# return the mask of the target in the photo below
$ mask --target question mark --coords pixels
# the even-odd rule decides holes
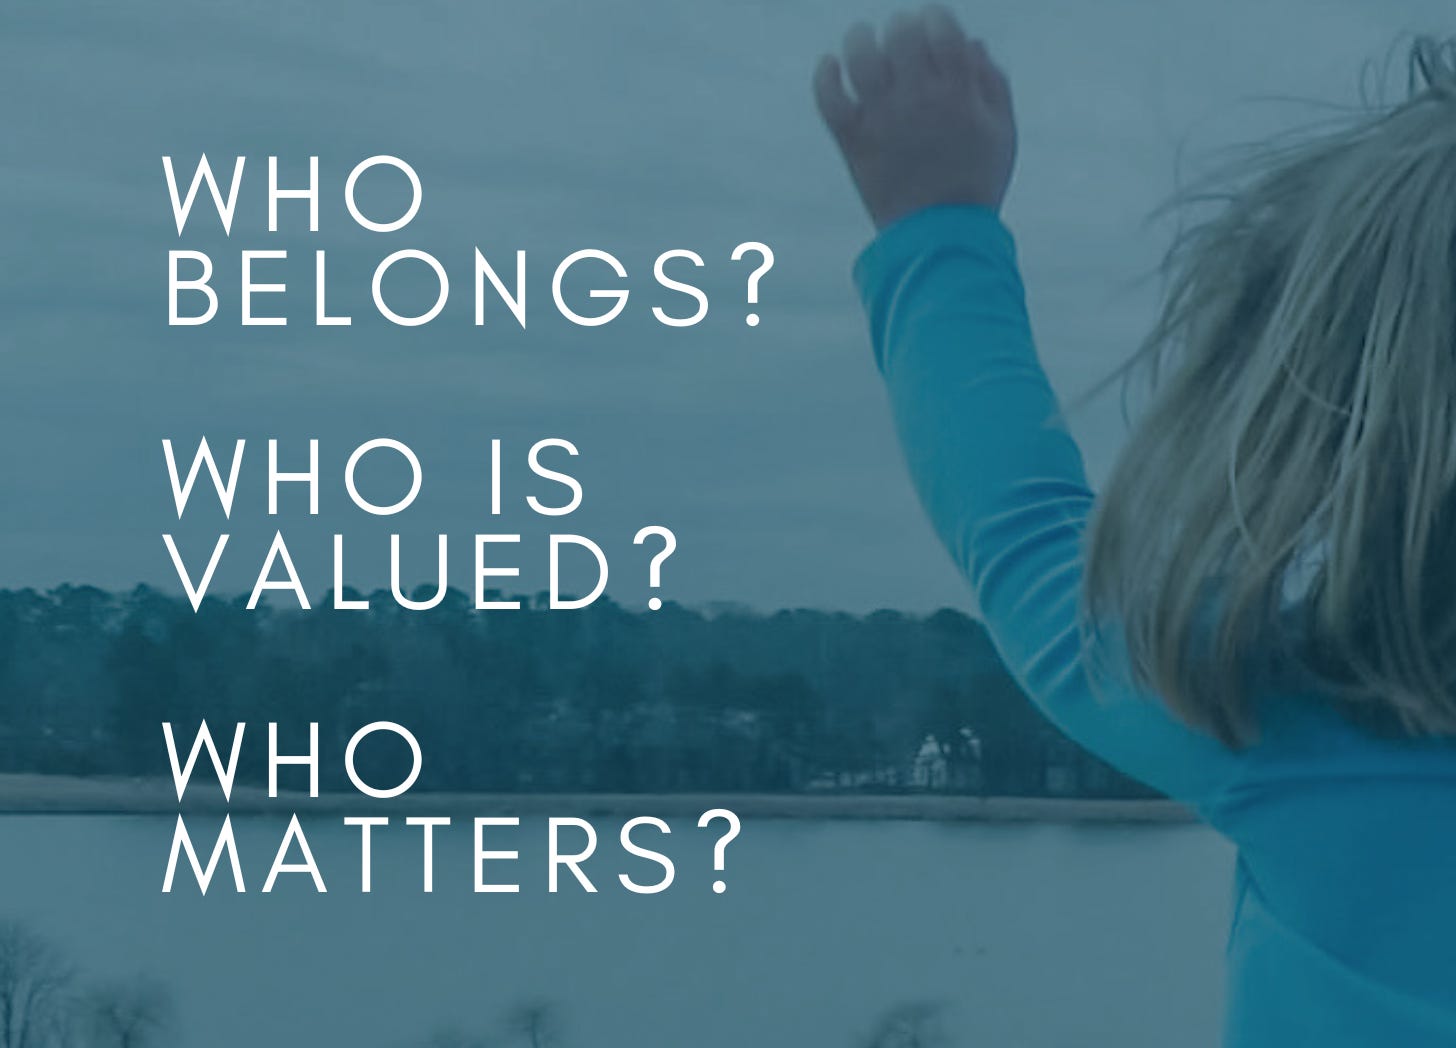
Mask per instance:
[[[746,252],[753,251],[760,253],[763,257],[762,263],[749,275],[747,287],[747,303],[758,304],[758,285],[760,278],[772,268],[775,260],[773,252],[767,245],[757,242],[746,242],[735,247],[730,260],[737,261],[742,259]],[[748,313],[745,322],[750,326],[758,326],[760,318],[757,313]]]
[[[714,850],[714,870],[720,872],[724,870],[724,855],[727,845],[739,835],[741,825],[736,813],[722,808],[705,811],[697,822],[698,828],[703,828],[716,819],[726,820],[729,824],[729,831],[717,840]],[[713,892],[720,894],[726,891],[726,883],[722,880],[716,880],[713,884]]]
[[[655,535],[664,538],[664,547],[651,559],[649,571],[649,584],[652,589],[660,586],[661,572],[661,565],[676,550],[676,540],[674,534],[665,527],[653,525],[644,527],[638,532],[633,540],[634,544],[642,544],[647,537]],[[662,607],[662,601],[656,596],[652,596],[648,602],[649,609],[656,611]]]

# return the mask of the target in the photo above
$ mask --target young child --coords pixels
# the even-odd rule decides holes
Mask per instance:
[[[1064,732],[1131,774],[1187,802],[1239,848],[1229,960],[1225,1044],[1243,1047],[1456,1046],[1456,460],[1456,67],[1451,46],[1416,46],[1410,99],[1335,132],[1271,152],[1213,218],[1186,235],[1170,257],[1171,292],[1144,352],[1158,359],[1159,390],[1097,500],[1034,352],[1011,236],[997,218],[1012,168],[1016,137],[1006,78],[943,8],[892,18],[881,39],[863,25],[848,32],[843,59],[824,58],[815,77],[816,98],[880,234],[855,269],[907,463],[930,518],[971,585],[998,649],[1027,692]]]

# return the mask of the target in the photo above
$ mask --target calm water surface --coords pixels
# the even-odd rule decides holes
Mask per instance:
[[[664,894],[637,897],[619,887],[618,872],[649,883],[659,871],[620,852],[612,819],[596,820],[603,845],[583,867],[600,891],[587,895],[566,875],[557,895],[546,892],[546,825],[541,819],[493,832],[486,847],[520,851],[520,861],[491,866],[492,879],[521,881],[520,894],[475,895],[470,830],[440,831],[435,850],[435,894],[422,894],[420,831],[397,824],[374,831],[373,893],[361,895],[359,833],[329,816],[302,823],[330,892],[318,897],[306,875],[284,876],[271,896],[258,893],[286,825],[280,818],[248,817],[237,824],[248,895],[236,896],[225,877],[202,899],[183,873],[176,894],[160,892],[174,825],[167,817],[0,817],[0,906],[58,940],[90,975],[110,976],[145,970],[172,985],[187,1043],[224,1048],[305,1044],[405,1046],[442,1027],[490,1032],[515,1004],[548,999],[560,1008],[568,1046],[852,1045],[889,1006],[909,1001],[941,1001],[954,1046],[1212,1046],[1216,1043],[1231,852],[1212,832],[1196,827],[1112,828],[870,822],[748,822],[726,851],[725,894],[713,894],[712,848],[719,832],[676,823],[669,848],[678,878]],[[198,818],[199,842],[216,823]]]

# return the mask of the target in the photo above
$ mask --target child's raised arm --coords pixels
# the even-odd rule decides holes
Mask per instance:
[[[1079,620],[1085,529],[1092,501],[1078,450],[1061,421],[1057,403],[1036,358],[1011,237],[996,214],[1009,182],[1016,140],[1007,81],[978,42],[968,40],[948,12],[934,8],[890,21],[882,45],[869,27],[855,27],[846,38],[844,59],[825,58],[814,76],[817,100],[880,235],[855,266],[876,352],[912,477],[935,529],[976,591],[982,617],[1007,666],[1035,701],[1064,731],[1132,775],[1202,807],[1220,793],[1234,772],[1238,758],[1219,743],[1183,725],[1158,701],[1111,682],[1089,681]]]

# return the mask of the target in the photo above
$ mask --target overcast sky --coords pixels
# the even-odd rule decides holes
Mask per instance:
[[[387,580],[388,532],[405,532],[408,578],[431,575],[434,533],[449,532],[454,580],[468,585],[471,533],[522,531],[522,589],[544,585],[544,535],[553,529],[592,536],[610,555],[613,595],[633,605],[645,600],[648,552],[629,541],[642,524],[670,526],[679,545],[662,569],[663,595],[690,603],[921,609],[967,602],[904,480],[847,271],[869,230],[808,98],[808,70],[862,7],[836,2],[601,4],[563,3],[91,3],[10,1],[0,16],[0,105],[5,115],[0,362],[0,586],[145,582],[180,590],[160,535],[172,531],[199,572],[220,530],[233,535],[213,585],[224,592],[250,589],[273,529],[281,526],[311,595],[331,585],[330,534],[346,534],[345,582],[366,590]],[[1362,61],[1383,58],[1404,32],[1453,30],[1449,3],[1419,0],[985,2],[960,7],[1013,76],[1023,150],[1006,217],[1019,237],[1042,353],[1058,389],[1075,394],[1119,362],[1149,320],[1153,287],[1145,282],[1167,232],[1141,220],[1174,187],[1176,162],[1311,115],[1271,96],[1353,101]],[[355,445],[380,435],[408,442],[425,467],[421,499],[399,518],[371,519],[344,501],[341,465]],[[426,328],[397,328],[370,314],[368,284],[375,264],[402,247],[438,256],[453,280],[446,312]],[[572,327],[552,307],[550,273],[567,253],[586,246],[612,252],[627,266],[632,297],[620,320],[599,328]],[[160,444],[167,436],[188,448],[203,434],[216,446],[249,440],[232,521],[204,501],[177,524]],[[380,152],[405,158],[425,190],[419,216],[397,234],[363,233],[343,210],[343,180],[357,161]],[[233,236],[222,238],[215,218],[177,237],[160,157],[189,173],[203,151],[217,164],[248,155]],[[552,522],[515,510],[529,492],[521,459],[534,439],[573,440],[586,497],[578,514]],[[207,250],[216,263],[222,308],[207,327],[167,327],[167,250]],[[237,262],[242,249],[287,249],[286,329],[238,325]],[[711,308],[702,325],[673,330],[651,320],[650,306],[683,307],[650,279],[653,258],[672,247],[699,252]],[[472,325],[471,248],[510,274],[515,249],[528,251],[527,330],[492,299],[483,328]],[[302,494],[284,490],[285,517],[266,517],[267,438],[283,440],[285,469],[301,467],[309,436],[323,444],[322,515],[309,520]],[[308,234],[304,205],[285,201],[278,234],[265,232],[266,157],[273,153],[287,182],[302,184],[309,154],[321,156],[321,232]],[[777,264],[761,279],[760,326],[745,325],[748,264],[728,261],[734,245],[752,239],[772,246]],[[1097,476],[1120,440],[1114,412],[1101,404],[1073,419]],[[329,308],[356,315],[353,328],[313,327],[313,250],[329,251]],[[487,515],[490,438],[506,442],[506,518]],[[362,194],[385,214],[400,197],[383,173]],[[566,289],[581,312],[593,305],[585,272]],[[366,478],[383,502],[394,479],[378,470]],[[401,274],[393,292],[409,302],[410,280]]]

